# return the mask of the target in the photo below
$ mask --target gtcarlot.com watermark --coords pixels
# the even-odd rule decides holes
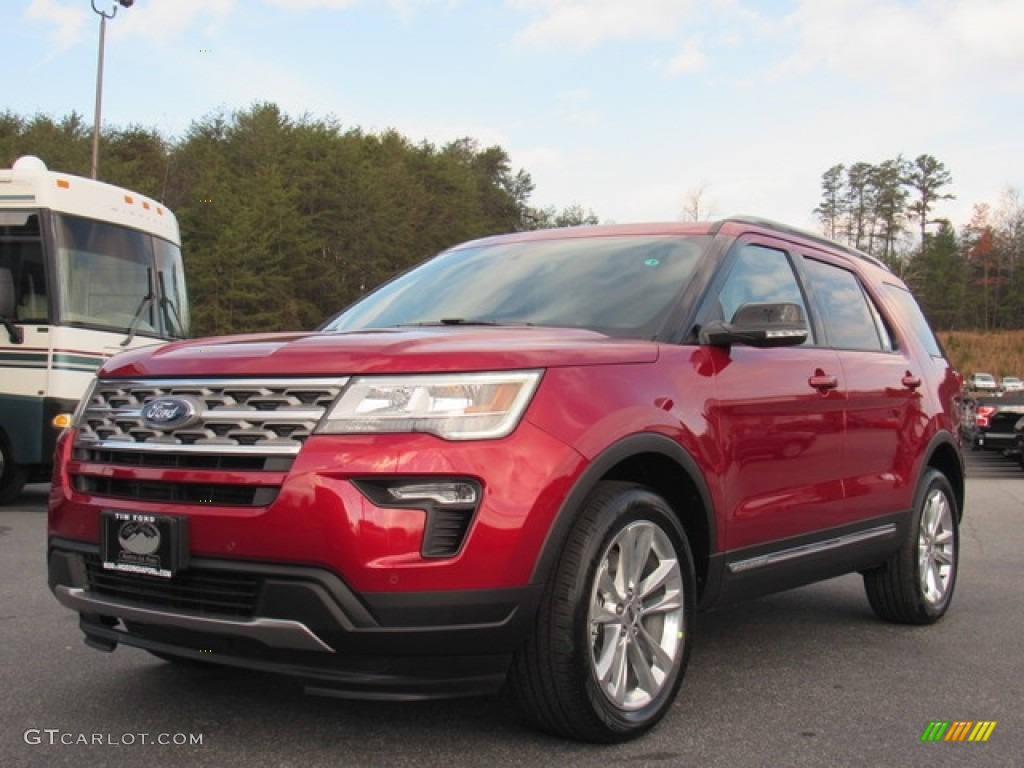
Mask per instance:
[[[91,733],[66,731],[48,728],[44,729],[32,728],[25,731],[23,735],[24,742],[29,745],[65,745],[126,746],[149,745],[190,746],[203,746],[203,734],[175,733],[123,732],[124,733],[99,732]]]

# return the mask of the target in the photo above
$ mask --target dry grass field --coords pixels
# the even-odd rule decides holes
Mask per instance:
[[[975,372],[988,372],[1001,379],[1005,375],[1024,377],[1024,329],[1014,331],[985,332],[977,331],[950,331],[937,333],[951,362],[966,377]]]

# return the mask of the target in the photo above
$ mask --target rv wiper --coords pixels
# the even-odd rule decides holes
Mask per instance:
[[[119,344],[124,347],[131,343],[136,333],[138,326],[141,322],[143,313],[146,307],[152,303],[155,297],[151,291],[142,299],[133,317],[132,323],[129,327],[127,337]]]
[[[168,326],[168,331],[173,331],[176,322],[178,333],[178,338],[185,338],[186,334],[184,324],[181,318],[176,305],[172,300],[167,297],[164,282],[164,272],[158,272],[157,275],[160,291],[160,299],[159,306],[163,311],[165,320]]]
[[[165,317],[168,322],[169,330],[176,330],[177,334],[177,338],[186,338],[184,324],[178,312],[176,304],[170,299],[163,295],[160,300],[160,305],[164,312]]]

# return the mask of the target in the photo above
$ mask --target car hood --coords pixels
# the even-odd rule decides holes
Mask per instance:
[[[648,363],[657,359],[658,345],[648,341],[615,339],[587,330],[530,327],[470,326],[442,326],[339,332],[281,333],[207,338],[146,347],[121,353],[104,363],[98,374],[103,377],[326,376],[335,375],[503,370],[573,366]]]

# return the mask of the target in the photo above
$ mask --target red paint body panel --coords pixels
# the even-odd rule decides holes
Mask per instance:
[[[487,444],[443,444],[431,435],[321,436],[310,438],[283,485],[275,502],[262,510],[199,504],[189,510],[190,549],[193,556],[321,566],[335,572],[358,592],[495,588],[526,584],[561,497],[578,474],[583,460],[574,450],[526,424],[512,438]],[[450,560],[426,560],[419,555],[426,514],[418,509],[399,510],[374,506],[348,480],[383,475],[457,475],[484,479],[484,498],[462,553]],[[50,534],[98,542],[99,533],[97,507],[155,514],[182,514],[180,504],[100,500],[70,490],[65,483],[56,482]],[[222,473],[217,482],[247,482],[246,476]],[[67,455],[71,434],[62,439],[61,456]],[[83,468],[70,459],[62,464],[75,472]],[[187,478],[196,482],[206,472]],[[523,499],[537,500],[524,506]]]
[[[625,361],[651,362],[657,354],[652,345],[641,342],[610,339],[590,331],[546,328],[527,331],[495,327],[464,327],[454,334],[452,328],[399,329],[345,333],[251,335],[177,342],[141,351],[124,353],[108,361],[100,371],[99,376],[125,377],[254,376],[303,376],[445,372],[527,369],[562,364],[568,359],[582,367]]]
[[[879,566],[898,548],[923,477],[940,470],[961,504],[964,484],[958,420],[961,377],[942,356],[901,281],[869,258],[788,229],[733,219],[719,225],[641,225],[520,234],[461,245],[449,252],[469,259],[486,246],[558,241],[539,257],[543,275],[553,280],[550,258],[570,253],[560,267],[575,279],[581,240],[643,236],[640,254],[604,241],[594,257],[613,270],[628,259],[636,296],[614,302],[622,285],[601,269],[594,285],[620,323],[578,308],[587,328],[546,326],[568,302],[560,285],[535,322],[516,316],[538,281],[495,300],[497,318],[441,314],[380,329],[250,335],[188,341],[129,351],[106,362],[98,373],[97,393],[58,443],[48,520],[51,588],[84,617],[83,629],[94,643],[125,642],[160,652],[174,646],[185,656],[227,627],[240,642],[221,651],[230,662],[278,672],[299,647],[305,672],[329,666],[332,685],[353,643],[361,653],[410,657],[419,692],[419,655],[510,655],[522,646],[579,514],[595,488],[619,492],[615,482],[642,486],[659,496],[678,518],[694,556],[699,607]],[[164,583],[151,571],[138,595],[130,563],[112,576],[99,560],[103,510],[186,519],[189,564]],[[880,338],[877,350],[844,349],[822,292],[838,271],[849,277]],[[252,580],[260,596],[223,621],[217,605],[179,606],[177,589],[202,591],[226,573]],[[723,314],[731,275],[769,265],[797,288],[780,299],[771,280],[757,281]],[[668,304],[646,319],[647,299],[667,274],[686,275]],[[446,431],[434,422],[479,424],[495,414],[515,413],[507,431]],[[686,246],[658,238],[699,233],[701,252],[691,271],[650,272],[686,263]],[[412,305],[457,273],[450,269],[418,295],[398,295]],[[741,308],[779,317],[746,327]],[[395,691],[403,675],[386,671],[382,685]],[[357,694],[373,688],[357,663]],[[781,320],[795,310],[805,313],[796,329]]]

